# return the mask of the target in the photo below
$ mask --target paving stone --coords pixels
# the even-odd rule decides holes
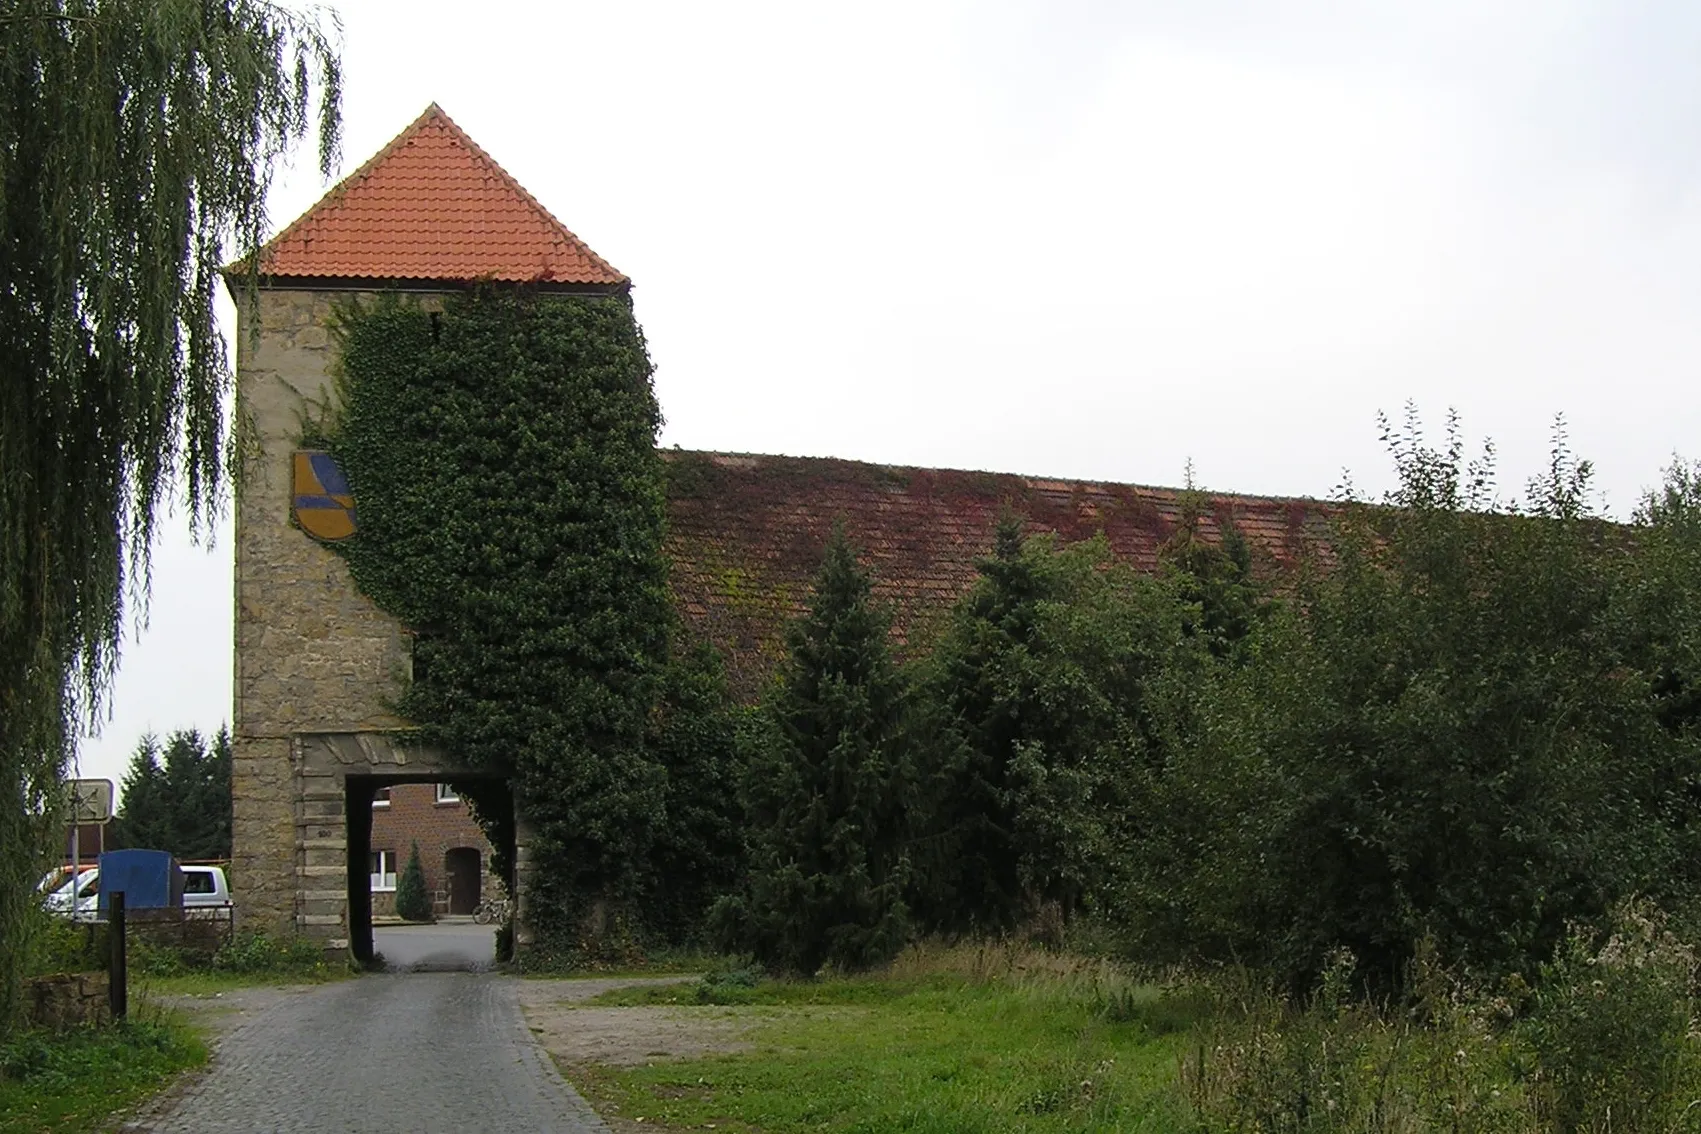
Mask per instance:
[[[218,1041],[210,1070],[169,1105],[169,1112],[138,1128],[157,1134],[336,1134],[470,1134],[486,1130],[515,1134],[606,1134],[606,1126],[559,1074],[530,1036],[520,1012],[516,978],[468,973],[418,973],[405,975],[370,975],[329,985],[274,1004]]]

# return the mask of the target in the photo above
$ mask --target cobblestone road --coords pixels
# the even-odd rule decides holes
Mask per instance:
[[[298,1132],[347,1132],[351,1134],[475,1134],[480,1131],[602,1133],[607,1130],[532,1041],[519,1011],[516,978],[462,973],[370,975],[325,986],[272,1005],[232,1031],[217,1044],[211,1069],[163,1115],[138,1125],[157,1134],[294,1134]]]

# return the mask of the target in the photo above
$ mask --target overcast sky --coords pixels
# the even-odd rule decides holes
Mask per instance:
[[[1449,406],[1499,447],[1502,491],[1512,496],[1545,461],[1553,415],[1564,413],[1575,450],[1595,462],[1602,509],[1624,518],[1676,452],[1701,457],[1701,317],[1701,4],[1628,0],[1388,3],[1257,0],[816,5],[343,1],[346,173],[435,101],[578,235],[629,276],[655,361],[666,444],[1175,485],[1190,458],[1205,487],[1251,494],[1329,495],[1347,469],[1362,490],[1388,485],[1375,416],[1415,400],[1437,434]],[[109,722],[82,747],[81,774],[119,777],[140,733],[226,722],[231,704],[231,543],[227,527],[209,553],[172,522],[157,553],[150,627],[128,643]],[[326,190],[305,154],[273,200],[275,230]]]

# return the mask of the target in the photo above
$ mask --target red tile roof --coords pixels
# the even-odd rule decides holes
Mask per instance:
[[[421,117],[261,249],[261,274],[267,277],[438,282],[469,282],[481,279],[619,288],[629,281],[557,220],[451,120],[435,103]]]
[[[1157,570],[1159,549],[1178,527],[1183,495],[1175,489],[939,469],[893,467],[839,460],[675,451],[667,452],[669,487],[669,549],[676,603],[690,631],[719,647],[740,693],[753,694],[783,655],[783,624],[805,609],[813,577],[835,520],[842,517],[873,578],[876,595],[893,604],[898,642],[922,637],[976,578],[975,561],[991,552],[997,520],[1006,507],[1024,517],[1029,532],[1050,531],[1071,542],[1103,531],[1114,554],[1148,572]],[[1231,519],[1253,550],[1255,570],[1270,575],[1295,569],[1309,553],[1328,550],[1330,505],[1316,500],[1210,495],[1198,534],[1214,543]]]

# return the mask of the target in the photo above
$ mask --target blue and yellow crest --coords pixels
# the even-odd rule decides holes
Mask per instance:
[[[331,541],[346,539],[356,532],[354,500],[348,482],[330,454],[318,451],[297,451],[294,455],[293,501],[295,516],[302,529],[317,539]]]

